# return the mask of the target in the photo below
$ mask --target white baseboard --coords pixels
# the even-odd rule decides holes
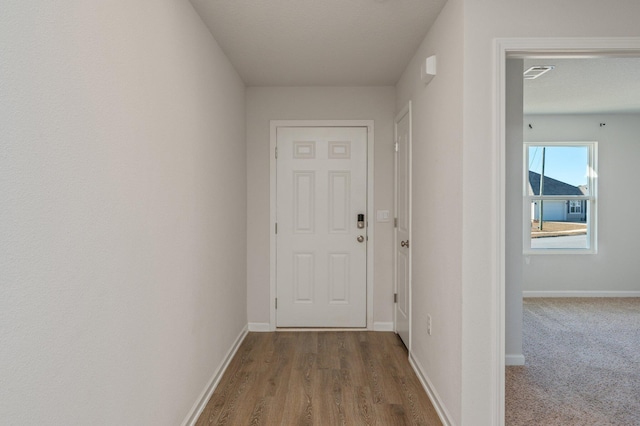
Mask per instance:
[[[373,325],[373,331],[380,331],[389,332],[389,331],[393,332],[394,330],[394,326],[393,322],[374,322]]]
[[[195,424],[210,398],[235,354],[248,333],[248,327],[245,326],[227,353],[221,364],[215,372],[207,385],[200,395],[191,409],[182,424],[182,426],[193,426]]]
[[[525,359],[524,355],[520,354],[507,354],[505,357],[505,365],[510,366],[518,366],[525,365]]]
[[[435,390],[427,375],[425,374],[423,369],[419,362],[414,358],[411,352],[409,354],[409,362],[419,379],[434,407],[440,419],[444,426],[452,426],[455,424],[447,411],[438,394]]]
[[[560,298],[573,297],[577,298],[600,297],[604,298],[607,297],[640,297],[640,291],[562,291],[523,291],[523,298],[539,298],[543,297],[550,298]]]
[[[249,323],[248,326],[248,330],[251,332],[268,332],[272,331],[269,323]]]

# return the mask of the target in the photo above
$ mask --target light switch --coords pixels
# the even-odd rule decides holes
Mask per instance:
[[[390,214],[389,210],[377,210],[377,222],[389,222],[390,220]]]

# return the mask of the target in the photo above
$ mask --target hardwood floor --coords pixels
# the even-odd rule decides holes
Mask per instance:
[[[310,332],[249,333],[236,354],[196,424],[201,425],[385,425],[442,425],[418,379],[409,364],[405,347],[395,333],[360,331],[323,331]]]

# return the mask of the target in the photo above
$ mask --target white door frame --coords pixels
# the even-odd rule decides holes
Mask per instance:
[[[640,37],[622,37],[570,38],[556,37],[554,38],[500,38],[495,40],[494,87],[494,117],[495,121],[493,142],[494,162],[498,167],[494,168],[492,180],[496,186],[496,196],[494,207],[494,222],[498,231],[493,237],[492,245],[495,249],[494,255],[495,263],[492,269],[491,295],[494,302],[493,321],[495,328],[491,331],[493,379],[491,385],[494,402],[492,410],[496,425],[504,425],[505,404],[505,257],[506,213],[505,208],[506,188],[506,121],[505,117],[506,85],[506,57],[524,57],[537,55],[557,57],[583,55],[587,57],[600,57],[622,55],[640,56]]]
[[[374,214],[374,120],[270,120],[270,240],[270,295],[269,299],[270,309],[270,331],[276,331],[276,311],[275,307],[276,289],[276,241],[275,226],[277,214],[276,181],[276,173],[277,167],[275,155],[275,149],[277,145],[277,127],[364,127],[368,128],[367,141],[367,232],[368,239],[367,248],[367,269],[366,273],[367,305],[367,330],[373,330],[373,299],[374,277],[374,229],[375,225]]]

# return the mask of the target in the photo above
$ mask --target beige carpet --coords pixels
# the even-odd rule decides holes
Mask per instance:
[[[523,331],[523,350],[527,365],[520,367],[506,367],[506,425],[640,425],[640,298],[600,298],[542,299],[537,298],[524,300]]]

